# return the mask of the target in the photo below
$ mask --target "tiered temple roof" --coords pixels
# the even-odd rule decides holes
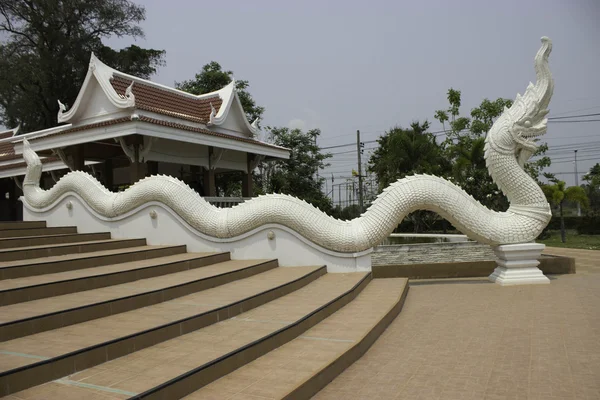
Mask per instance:
[[[59,102],[60,110],[57,117],[59,125],[50,129],[18,135],[16,129],[0,133],[0,172],[0,177],[21,175],[23,171],[21,154],[23,137],[27,137],[33,149],[50,160],[62,162],[56,157],[60,150],[86,144],[85,160],[103,161],[96,153],[97,146],[115,146],[115,142],[128,143],[136,136],[157,141],[173,150],[180,148],[198,155],[196,161],[189,157],[187,164],[213,168],[210,163],[212,151],[228,152],[229,161],[223,157],[225,168],[248,171],[250,163],[242,160],[242,154],[263,159],[289,159],[289,150],[256,139],[259,129],[248,121],[236,91],[234,82],[217,91],[201,95],[196,95],[123,73],[106,65],[92,54],[87,74],[76,99],[72,106],[68,107]],[[156,153],[154,159],[151,148],[146,148],[145,159],[181,163],[176,150],[168,155]],[[3,160],[13,160],[14,175],[10,175],[11,167]]]

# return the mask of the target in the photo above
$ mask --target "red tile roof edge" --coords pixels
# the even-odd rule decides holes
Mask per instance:
[[[0,166],[0,171],[2,171],[19,168],[28,166],[27,165],[23,160],[23,162]],[[42,164],[46,164],[47,163],[61,160],[57,157],[47,157],[41,159]],[[23,157],[20,154],[19,157]],[[64,168],[67,168],[66,164]]]
[[[275,145],[267,143],[262,142],[254,139],[244,138],[234,136],[216,132],[201,128],[192,127],[190,126],[172,122],[160,120],[145,116],[140,116],[139,121],[145,122],[157,125],[169,127],[183,130],[205,134],[213,136],[225,138],[252,144],[259,145],[266,147],[275,148],[281,150],[288,150],[288,149]]]
[[[216,132],[201,128],[188,126],[183,124],[161,120],[145,116],[139,116],[138,121],[177,129],[204,134],[247,143],[282,150],[287,150],[285,148],[275,145],[248,138],[244,138]],[[101,127],[114,125],[127,122],[135,122],[129,117],[123,117],[114,119],[91,124],[79,126],[62,131],[57,132],[44,136],[32,138],[29,141],[37,141],[52,137]]]
[[[172,91],[153,86],[151,81],[140,82],[114,73],[110,81],[113,90],[124,99],[127,88],[132,84],[132,93],[135,97],[135,108],[147,110],[166,115],[179,117],[179,118],[202,123],[208,122],[211,111],[211,104],[217,113],[222,105],[222,100],[217,93],[211,95],[203,98],[199,98],[191,94],[174,89]]]

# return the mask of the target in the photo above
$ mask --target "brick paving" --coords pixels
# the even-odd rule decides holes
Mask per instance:
[[[184,398],[189,400],[202,399],[207,400],[278,399],[283,398],[300,385],[306,382],[315,374],[321,371],[355,346],[399,301],[404,291],[407,280],[403,278],[373,280],[356,299],[297,338]]]
[[[340,399],[532,399],[600,399],[600,251],[548,248],[544,253],[576,257],[576,275],[551,276],[551,285],[501,287],[481,279],[413,281],[402,312],[367,353],[313,398],[317,400]]]

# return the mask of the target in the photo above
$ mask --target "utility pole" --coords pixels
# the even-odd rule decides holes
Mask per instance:
[[[317,165],[316,174],[316,179],[318,183],[319,181],[319,168]],[[316,148],[317,146],[317,136],[315,136],[314,139],[314,144]],[[322,191],[322,186],[323,185],[319,184],[319,191]]]
[[[363,186],[362,165],[361,160],[362,148],[364,145],[360,140],[360,132],[361,131],[357,130],[357,146],[358,168],[358,178],[359,210],[362,214],[364,205],[363,202]]]
[[[578,179],[577,160],[577,153],[578,149],[574,150],[574,160],[575,180],[575,186],[579,186]],[[577,216],[580,217],[581,215],[581,207],[578,201],[577,204]]]
[[[333,172],[331,175],[332,185],[332,189],[331,193],[332,197],[332,206],[335,207],[334,191],[335,189]]]

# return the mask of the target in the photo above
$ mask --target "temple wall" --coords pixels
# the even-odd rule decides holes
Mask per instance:
[[[231,252],[231,259],[278,259],[280,267],[319,265],[327,265],[328,272],[344,272],[371,271],[371,250],[358,253],[342,253],[324,249],[283,225],[275,224],[268,224],[236,237],[224,239],[207,236],[194,229],[169,208],[158,202],[149,202],[131,212],[115,218],[107,218],[99,215],[90,208],[76,194],[66,194],[45,210],[32,210],[25,202],[23,213],[25,221],[45,220],[48,226],[77,226],[79,233],[98,232],[110,232],[113,238],[146,238],[149,245],[187,245],[187,252]]]

